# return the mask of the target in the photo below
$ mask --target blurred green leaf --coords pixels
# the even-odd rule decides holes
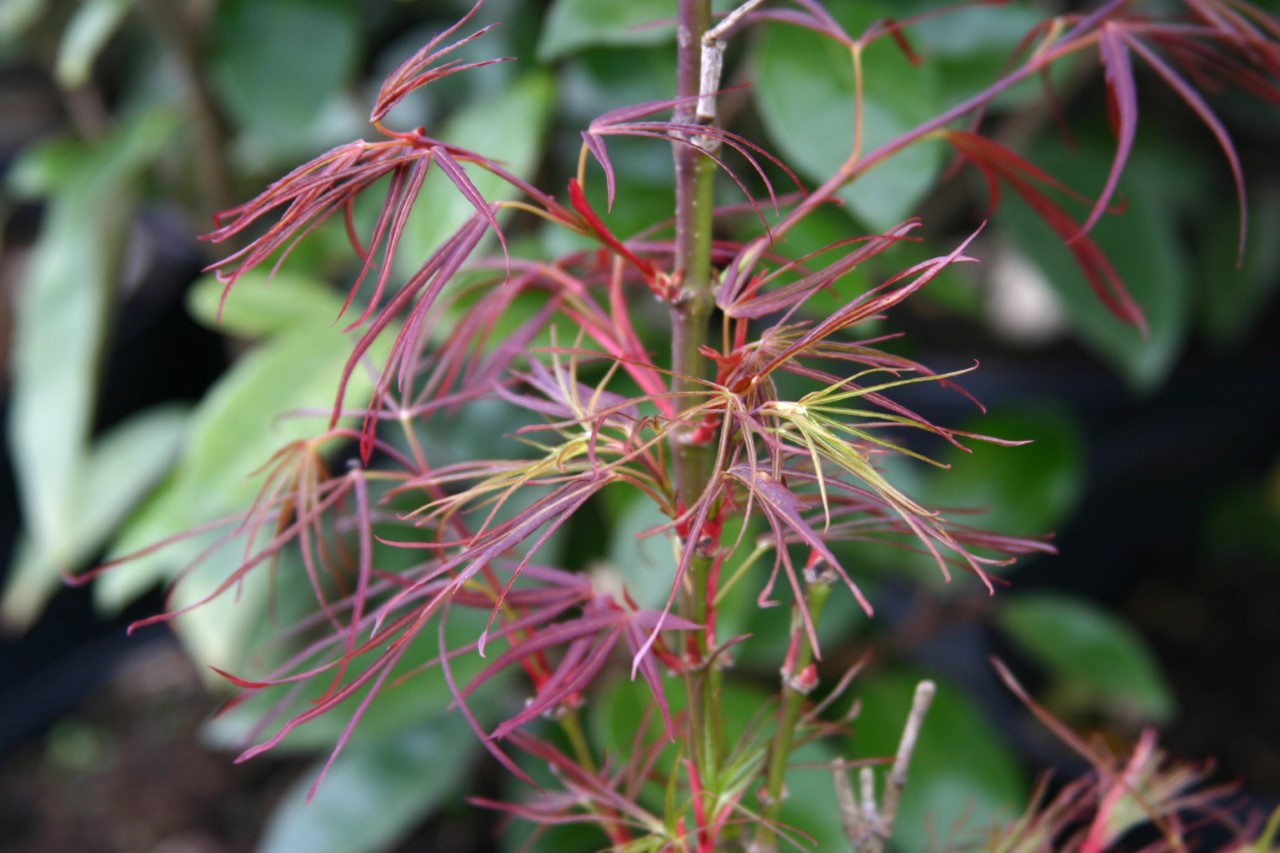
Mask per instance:
[[[763,30],[755,56],[757,82],[754,89],[767,132],[788,164],[814,180],[827,180],[848,159],[854,145],[855,107],[853,66],[848,50],[830,39],[799,27],[776,25]],[[889,39],[880,39],[864,52],[863,155],[932,117],[937,107],[936,85],[930,65],[913,66]],[[903,150],[839,192],[851,213],[876,230],[884,230],[906,219],[932,185],[942,165],[942,152],[936,144],[928,141]],[[893,16],[874,3],[858,3],[855,21],[843,21],[854,34],[877,18]]]
[[[251,475],[285,444],[323,432],[330,412],[337,381],[350,353],[349,341],[338,329],[312,329],[275,338],[241,358],[211,389],[195,410],[187,444],[175,476],[162,495],[129,523],[113,548],[117,554],[132,552],[177,531],[190,529],[248,506],[259,486]],[[159,567],[172,562],[161,553],[137,561],[104,577],[96,587],[102,605],[118,608],[167,573]],[[359,406],[371,392],[371,381],[357,369],[347,399],[348,406]],[[315,416],[281,418],[287,413],[304,409],[315,410]],[[389,342],[379,349],[384,356]]]
[[[266,341],[234,364],[197,405],[184,451],[172,479],[126,525],[111,547],[115,556],[136,552],[175,534],[245,510],[260,486],[253,474],[283,445],[324,432],[337,384],[350,352],[351,338],[332,325],[294,329]],[[265,573],[252,573],[247,587],[236,596],[225,596],[180,619],[176,625],[196,659],[206,664],[235,668],[262,615],[266,594]],[[156,583],[173,578],[211,543],[209,535],[184,539],[111,570],[94,585],[95,601],[106,610],[117,610]],[[232,542],[205,560],[198,571],[184,577],[170,604],[178,608],[211,592],[240,562],[245,544]],[[369,399],[373,381],[366,370],[355,370],[347,390],[346,407],[359,408]],[[386,336],[373,346],[368,357],[380,367],[392,344]],[[301,410],[312,410],[313,416],[291,416]]]
[[[1015,645],[1048,671],[1062,704],[1081,704],[1142,722],[1166,723],[1175,709],[1174,698],[1152,653],[1135,630],[1105,610],[1087,601],[1051,593],[1010,595],[997,612],[997,623]]]
[[[479,742],[460,714],[450,713],[407,727],[377,741],[349,744],[325,774],[313,799],[308,803],[307,796],[324,765],[323,760],[306,769],[290,789],[272,815],[257,849],[258,853],[365,853],[387,849],[442,805],[458,798],[465,787],[468,769],[479,749]]]
[[[346,0],[223,0],[218,7],[212,35],[210,61],[212,78],[221,99],[236,120],[256,134],[287,148],[307,139],[321,111],[334,93],[350,83],[354,77],[361,39],[360,20],[355,4]]]
[[[677,89],[676,64],[677,53],[674,44],[664,40],[655,46],[639,49],[602,48],[585,50],[559,64],[557,76],[561,86],[560,108],[564,120],[584,127],[599,115],[623,105],[668,100]],[[660,167],[666,183],[672,183],[670,146],[653,139],[647,150],[655,152],[654,163],[643,168],[649,177]],[[609,148],[624,138],[616,137],[608,140]],[[571,149],[569,162],[576,162],[577,151]],[[619,170],[618,178],[623,180],[627,176]]]
[[[675,7],[669,0],[636,0],[602,3],[597,0],[555,0],[545,18],[537,50],[538,60],[548,62],[585,47],[596,45],[616,46],[666,43],[674,33]]]
[[[828,768],[839,756],[833,742],[817,741],[803,745],[793,752],[784,784],[787,795],[779,819],[786,831],[802,833],[803,848],[818,851],[834,851],[847,849],[847,844],[831,772]]]
[[[891,846],[902,853],[935,849],[934,840],[943,839],[958,845],[962,838],[976,839],[983,828],[998,816],[1011,817],[1021,806],[1027,795],[1026,781],[1008,744],[960,689],[941,681],[922,728],[894,826]],[[850,759],[891,758],[896,751],[920,676],[901,670],[856,681],[852,689],[863,708],[854,723]],[[883,790],[883,772],[879,772],[878,792]]]
[[[131,120],[73,164],[57,158],[68,171],[65,176],[48,175],[57,192],[49,201],[44,224],[22,281],[14,341],[10,447],[17,475],[26,528],[43,562],[69,568],[75,555],[82,492],[84,488],[100,357],[120,259],[132,214],[133,185],[138,173],[156,157],[176,124],[174,115],[154,110]]]
[[[187,293],[187,307],[192,316],[209,328],[248,338],[255,338],[304,329],[322,329],[345,324],[338,317],[344,299],[327,283],[309,276],[285,270],[270,276],[266,271],[254,270],[241,278],[226,299],[220,318],[218,314],[225,287],[213,274],[199,279]]]
[[[1280,186],[1273,183],[1251,191],[1246,250],[1242,265],[1237,265],[1239,222],[1233,208],[1228,215],[1215,206],[1207,210],[1200,227],[1207,236],[1207,243],[1197,284],[1199,309],[1196,313],[1202,331],[1212,344],[1225,348],[1243,343],[1246,336],[1265,315],[1266,302],[1280,286],[1280,242],[1273,236],[1280,232]]]
[[[169,468],[176,456],[186,431],[190,415],[188,408],[180,403],[153,407],[137,414],[102,435],[91,450],[79,496],[80,509],[77,536],[95,540],[94,548],[100,546],[142,495],[154,485]]]
[[[1179,228],[1179,212],[1188,202],[1184,183],[1198,172],[1195,161],[1186,161],[1187,154],[1166,145],[1157,146],[1140,135],[1118,190],[1125,207],[1120,215],[1104,216],[1090,234],[1114,266],[1148,321],[1150,335],[1144,339],[1138,330],[1116,318],[1099,301],[1060,238],[1014,194],[1008,192],[995,219],[1044,274],[1060,298],[1077,334],[1138,391],[1152,391],[1168,376],[1186,338],[1191,315],[1190,268]],[[1086,192],[1100,187],[1110,165],[1114,143],[1105,130],[1082,134],[1077,149],[1070,152],[1057,143],[1043,145],[1030,159],[1071,187]]]
[[[746,579],[731,594],[724,620],[724,631],[730,635],[749,634],[748,638],[735,650],[735,657],[746,663],[782,660],[785,656],[791,641],[791,596],[783,579],[779,581],[773,596],[779,605],[761,608],[757,603],[765,572],[772,568],[773,554],[771,550],[756,565],[756,580]],[[856,632],[867,630],[871,622],[843,582],[837,582],[824,608],[823,617],[817,628],[819,644],[825,649],[839,648]],[[870,582],[855,569],[850,573],[861,591],[874,601],[875,581]],[[857,562],[846,562],[845,566],[861,568]]]
[[[79,88],[87,83],[98,55],[120,25],[134,4],[134,0],[83,0],[63,32],[55,67],[55,77],[60,85],[69,89]]]
[[[81,176],[80,171],[86,159],[93,157],[92,148],[82,140],[69,136],[52,138],[22,152],[5,175],[5,189],[20,199],[32,201],[66,192]]]
[[[7,579],[0,622],[22,631],[38,616],[50,596],[62,585],[62,576],[89,561],[141,498],[160,480],[174,460],[186,428],[188,414],[184,406],[160,406],[136,415],[102,436],[87,456],[82,485],[76,492],[75,524],[68,529],[68,560],[57,563],[49,551],[35,547],[30,539],[24,539]]]
[[[907,30],[906,35],[914,47],[936,69],[941,105],[951,106],[982,91],[1017,67],[1012,61],[1026,36],[1044,20],[1043,9],[1026,2],[1005,2],[998,5],[956,5],[940,14],[929,15]],[[1039,78],[1016,87],[998,99],[1000,106],[1010,106],[1044,98],[1043,83]],[[908,15],[923,12],[938,12],[939,4],[930,0],[900,4],[910,8],[899,11],[895,6],[895,15],[900,20]],[[1051,68],[1051,77],[1056,78],[1065,76],[1057,66]]]
[[[672,535],[664,531],[640,539],[638,535],[671,521],[651,499],[641,493],[629,490],[606,493],[626,496],[618,501],[610,515],[608,535],[608,561],[610,568],[626,586],[637,603],[643,608],[661,609],[665,604],[671,589],[671,578],[675,577],[676,559]]]
[[[1203,535],[1208,552],[1217,560],[1255,559],[1280,570],[1280,465],[1275,465],[1267,481],[1262,480],[1237,484],[1222,490],[1210,498],[1210,504],[1203,526]]]
[[[899,0],[901,14],[941,13],[928,15],[912,25],[907,34],[914,46],[930,60],[949,58],[974,58],[995,54],[1003,66],[1031,30],[1045,20],[1043,10],[1024,0],[1006,1],[997,6],[958,6],[948,9],[933,0]]]
[[[0,4],[0,48],[8,48],[20,38],[47,10],[49,0],[6,0],[5,4]]]
[[[1078,426],[1067,411],[1048,406],[1035,409],[1013,409],[986,414],[961,425],[960,429],[1009,440],[1030,440],[1032,444],[1010,447],[965,439],[970,454],[949,445],[935,458],[951,466],[949,470],[931,470],[928,484],[921,497],[929,506],[985,510],[971,523],[998,533],[1019,536],[1040,536],[1051,532],[1069,518],[1083,494],[1084,460],[1083,441]],[[962,523],[970,523],[966,517],[956,514],[951,518]]]

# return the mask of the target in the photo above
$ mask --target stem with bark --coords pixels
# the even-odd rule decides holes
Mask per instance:
[[[677,418],[695,404],[699,381],[706,374],[706,361],[699,351],[707,341],[709,319],[714,301],[711,258],[715,163],[692,145],[674,145],[676,196],[676,267],[672,274],[677,287],[671,303],[673,386]],[[689,717],[694,760],[706,792],[713,797],[718,793],[719,778],[721,678],[711,657],[715,639],[704,631],[697,634],[695,654],[702,669],[687,676]],[[680,0],[678,18],[678,98],[675,121],[690,124],[699,122],[693,97],[701,93],[702,36],[711,26],[710,0]],[[673,452],[678,503],[683,512],[694,506],[709,486],[714,447],[691,439],[697,425],[689,423],[675,433]],[[710,553],[718,543],[705,550],[697,542],[685,541],[680,546],[707,552],[692,556],[683,607],[687,618],[702,625],[708,624],[711,605],[709,585],[713,559]]]

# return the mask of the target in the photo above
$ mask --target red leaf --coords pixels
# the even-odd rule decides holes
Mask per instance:
[[[1102,251],[1092,239],[1082,233],[1079,224],[1045,193],[1037,184],[1076,195],[1054,178],[1003,145],[968,131],[950,130],[942,134],[958,151],[984,173],[990,184],[1001,178],[1062,238],[1100,301],[1118,318],[1135,325],[1145,335],[1148,331],[1145,319],[1125,288],[1123,282]]]

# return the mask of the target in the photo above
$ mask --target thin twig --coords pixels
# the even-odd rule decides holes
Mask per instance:
[[[755,7],[761,4],[764,0],[748,0],[724,17],[720,23],[706,31],[701,38],[701,57],[699,94],[696,117],[700,123],[713,124],[717,119],[716,93],[719,89],[723,66],[723,57],[727,44],[721,37]],[[699,144],[708,150],[713,146],[718,147],[720,141],[710,138],[703,138]]]
[[[905,786],[910,762],[916,746],[920,730],[936,691],[936,686],[934,682],[926,680],[919,683],[914,694],[913,703],[899,745],[895,761],[887,780],[880,816],[883,837],[887,838],[892,829],[902,790]]]
[[[748,0],[729,13],[716,25],[707,31],[703,37],[704,44],[710,41],[720,40],[727,31],[737,24],[739,20],[755,8],[762,4],[765,0]]]
[[[880,844],[880,822],[875,801],[875,783],[874,770],[870,767],[862,767],[859,773],[859,778],[861,794],[861,820],[865,828],[863,837],[859,841],[863,842],[870,841],[878,851]]]
[[[936,691],[936,684],[928,680],[918,683],[893,765],[887,778],[882,805],[877,809],[874,770],[869,766],[862,767],[859,772],[860,802],[854,796],[843,766],[833,766],[836,792],[840,807],[843,827],[847,838],[857,853],[883,853],[885,844],[891,834],[902,791],[906,784],[908,771],[922,725]]]
[[[834,785],[837,797],[844,834],[851,840],[862,836],[864,832],[857,801],[848,778],[846,768],[838,764],[832,767]]]

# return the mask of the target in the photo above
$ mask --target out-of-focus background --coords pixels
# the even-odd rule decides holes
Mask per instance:
[[[354,810],[362,798],[383,797],[364,826],[297,808],[320,753],[302,748],[235,766],[227,739],[207,726],[218,691],[166,627],[124,636],[125,624],[164,608],[160,574],[95,588],[64,589],[60,575],[90,568],[126,539],[175,533],[200,513],[173,495],[216,420],[231,484],[199,493],[211,515],[272,448],[250,432],[260,419],[219,408],[209,389],[269,404],[290,390],[245,367],[247,353],[281,352],[280,335],[217,329],[200,271],[222,250],[199,240],[215,212],[243,202],[292,167],[343,141],[372,135],[366,116],[384,74],[470,8],[467,3],[388,0],[5,0],[0,6],[0,432],[0,580],[0,849],[17,851],[514,850],[444,788],[400,801],[392,795],[441,770],[438,760],[397,767],[374,756],[327,783]],[[1248,183],[1248,251],[1237,264],[1238,203],[1230,172],[1213,137],[1169,91],[1139,77],[1142,128],[1117,207],[1094,234],[1149,317],[1145,340],[1096,305],[1063,247],[1015,198],[1003,201],[978,249],[983,265],[939,280],[884,327],[907,331],[902,351],[941,371],[982,363],[962,384],[991,411],[984,419],[966,399],[923,390],[904,399],[934,420],[1037,443],[1022,450],[981,447],[944,474],[905,472],[918,495],[937,504],[994,508],[985,523],[1008,534],[1055,533],[1060,555],[1020,564],[994,604],[974,585],[945,586],[896,555],[856,555],[877,587],[880,623],[848,631],[848,657],[875,647],[879,667],[864,689],[866,744],[887,743],[916,672],[942,673],[957,690],[935,713],[952,740],[920,761],[965,766],[927,791],[948,815],[979,820],[1048,766],[1078,772],[1073,756],[1032,727],[989,670],[988,654],[1006,658],[1059,717],[1121,743],[1156,724],[1171,754],[1216,760],[1215,780],[1241,784],[1235,802],[1264,811],[1280,799],[1280,318],[1280,108],[1226,88],[1210,100],[1234,138]],[[669,26],[637,26],[666,16],[669,2],[489,1],[473,20],[503,24],[456,55],[466,60],[511,55],[519,60],[460,75],[410,98],[395,117],[492,154],[557,193],[576,169],[582,127],[607,108],[669,97],[675,86]],[[779,155],[809,182],[824,170],[831,138],[849,127],[850,95],[835,56],[782,28],[749,33],[731,46],[728,78],[754,87],[729,99],[734,127]],[[1063,4],[1013,2],[934,17],[907,31],[924,64],[914,69],[889,47],[867,55],[869,118],[905,129],[997,75],[1037,17]],[[888,227],[918,211],[934,248],[986,216],[981,181],[965,170],[952,175],[944,150],[925,147],[879,170],[795,239],[798,246]],[[997,135],[1085,195],[1101,188],[1113,149],[1099,67],[1084,63],[1059,75],[1057,110],[1033,86],[1015,89],[988,118]],[[670,152],[657,142],[614,148],[619,190],[609,224],[623,237],[670,215]],[[353,266],[338,222],[297,251],[284,270],[341,286]],[[832,2],[847,25],[939,7],[940,3]],[[522,224],[511,239],[553,253],[558,236]],[[501,794],[501,783],[478,758],[463,757],[449,771],[474,765],[480,790]],[[206,649],[211,637],[185,635],[187,648]],[[328,329],[327,301],[309,315]],[[903,849],[924,847],[922,825]]]

